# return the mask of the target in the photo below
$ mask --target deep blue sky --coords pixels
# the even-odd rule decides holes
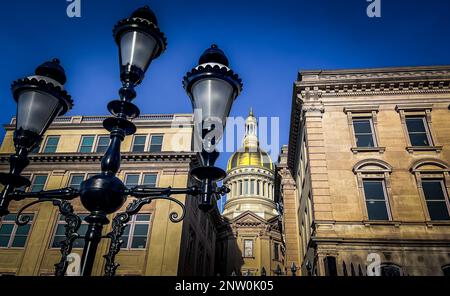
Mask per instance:
[[[144,113],[191,113],[191,105],[181,85],[181,80],[186,71],[196,65],[199,55],[212,43],[217,43],[228,55],[232,67],[244,80],[244,91],[233,107],[232,116],[245,116],[252,105],[257,116],[277,116],[281,118],[280,143],[287,143],[293,83],[299,69],[325,69],[414,65],[450,64],[450,0],[382,0],[382,18],[372,20],[366,16],[367,0],[257,0],[230,0],[224,1],[186,0],[82,0],[82,17],[71,19],[66,16],[67,1],[63,0],[18,0],[3,2],[0,12],[0,57],[0,78],[1,122],[8,122],[15,113],[15,105],[9,90],[10,82],[31,73],[38,64],[53,57],[60,57],[68,77],[67,88],[75,100],[75,107],[69,114],[85,115],[106,114],[106,103],[116,96],[119,85],[117,47],[113,41],[111,30],[116,21],[127,16],[137,7],[149,4],[156,13],[162,30],[166,33],[169,45],[166,53],[153,63],[143,83],[139,88],[136,102]],[[229,154],[223,154],[218,164],[224,167]]]

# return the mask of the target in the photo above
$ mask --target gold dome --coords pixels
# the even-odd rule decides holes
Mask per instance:
[[[246,149],[243,151],[239,151],[233,154],[230,158],[228,162],[227,169],[229,171],[236,168],[243,167],[255,167],[268,169],[273,171],[273,163],[268,153],[259,149],[255,150],[257,151]]]
[[[242,167],[257,167],[271,170],[275,169],[273,163],[268,153],[260,149],[257,134],[257,120],[254,114],[252,109],[250,109],[250,113],[246,120],[245,129],[245,136],[243,140],[243,147],[231,156],[228,162],[227,169],[229,171],[235,168]]]

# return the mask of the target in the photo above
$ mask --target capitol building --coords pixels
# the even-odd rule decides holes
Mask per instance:
[[[223,254],[227,259],[222,269],[222,274],[265,275],[274,274],[275,270],[284,265],[284,246],[281,233],[280,214],[277,209],[274,191],[275,177],[275,166],[268,153],[260,148],[257,133],[257,120],[251,110],[245,125],[245,134],[242,147],[230,157],[227,167],[227,176],[223,183],[230,188],[222,215],[224,220],[219,236],[218,252]]]

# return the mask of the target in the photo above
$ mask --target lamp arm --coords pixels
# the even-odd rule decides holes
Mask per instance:
[[[18,212],[15,221],[17,225],[22,226],[27,224],[31,221],[32,217],[24,213],[25,210],[37,204],[47,202],[52,202],[53,206],[58,207],[60,213],[66,222],[65,229],[65,238],[60,244],[61,259],[55,266],[55,276],[64,276],[67,270],[68,264],[68,256],[72,253],[73,243],[79,236],[78,231],[82,222],[80,217],[74,213],[73,207],[69,201],[79,196],[78,190],[70,187],[61,189],[36,192],[28,192],[16,191],[10,194],[11,200],[15,200],[17,201],[29,198],[37,198],[35,200],[22,207]]]
[[[52,190],[46,190],[35,192],[14,191],[7,196],[11,199],[15,201],[19,201],[30,198],[45,199],[50,199],[48,200],[56,199],[67,200],[71,200],[79,196],[79,192],[77,189],[70,187],[65,188]]]

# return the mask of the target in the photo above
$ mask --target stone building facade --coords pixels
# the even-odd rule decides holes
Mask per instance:
[[[180,213],[180,207],[172,202],[159,200],[145,206],[127,227],[124,246],[117,257],[117,261],[120,265],[117,275],[214,275],[215,243],[217,230],[221,219],[217,209],[207,215],[198,210],[196,198],[177,194],[175,197],[185,204],[187,211],[185,219],[176,225],[169,220],[169,214],[174,211]],[[193,116],[189,114],[177,114],[173,115],[144,115],[134,120],[138,130],[134,136],[126,138],[122,145],[122,165],[118,175],[128,186],[143,185],[152,185],[156,187],[185,187],[194,183],[188,175],[189,170],[198,163],[197,154],[191,151],[193,128]],[[100,171],[100,160],[109,143],[109,136],[102,126],[103,116],[74,116],[58,118],[45,135],[40,148],[30,154],[30,164],[23,173],[33,182],[29,189],[35,191],[55,189],[69,186],[77,187],[86,177]],[[64,234],[64,221],[60,220],[57,209],[50,204],[41,204],[30,208],[25,212],[34,216],[29,226],[19,227],[14,224],[13,219],[18,210],[32,200],[11,203],[11,214],[3,218],[0,224],[0,273],[19,275],[51,275],[54,270],[54,264],[59,262],[60,256],[58,245]],[[0,171],[8,171],[8,156],[14,152],[13,142],[14,120],[5,126],[6,132],[0,151]],[[105,238],[100,245],[93,272],[94,276],[103,274],[104,260],[101,255],[106,254],[110,242]],[[83,214],[83,207],[77,198],[72,203],[76,213]],[[78,239],[75,243],[74,252],[81,253],[84,240]],[[105,233],[110,231],[111,225],[107,225]],[[86,228],[84,224],[79,232]],[[130,202],[131,198],[120,211]]]
[[[286,251],[287,264],[295,263],[301,267],[301,275],[362,275],[379,270],[382,275],[438,275],[449,274],[450,254],[450,206],[449,202],[450,184],[450,66],[432,66],[371,69],[301,71],[294,86],[290,131],[289,147],[284,147],[277,173],[285,227]],[[381,264],[373,264],[379,259]]]
[[[269,155],[259,147],[257,132],[257,120],[252,111],[246,120],[245,129],[245,134],[242,147],[229,158],[227,169],[227,176],[223,183],[230,188],[223,214],[223,223],[219,231],[217,245],[219,257],[217,261],[218,273],[224,275],[236,274],[245,275],[273,275],[278,266],[284,273],[284,244],[281,232],[280,216],[276,204],[274,189],[274,165]]]

